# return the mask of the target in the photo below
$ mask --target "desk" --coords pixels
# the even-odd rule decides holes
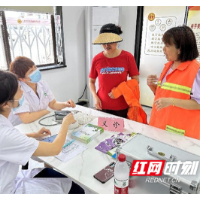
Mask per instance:
[[[104,154],[94,148],[101,142],[101,141],[113,135],[115,132],[105,131],[100,135],[88,144],[88,149],[81,154],[69,161],[65,163],[61,161],[54,157],[40,157],[40,159],[46,163],[67,176],[71,178],[77,183],[87,188],[95,193],[112,194],[114,191],[114,182],[113,178],[104,184],[101,183],[92,176],[106,166],[114,160],[108,155]],[[136,122],[130,120],[124,119],[125,128],[123,133],[127,134],[133,132],[140,133],[157,140],[179,148],[195,154],[200,156],[200,141],[198,140],[173,134],[166,131]],[[36,122],[29,124],[22,124],[15,127],[21,131],[21,132],[25,133],[34,131],[42,127]],[[98,116],[111,117],[112,115],[108,114],[95,110],[77,105],[75,109],[94,116]],[[98,122],[96,117],[91,123],[97,126]],[[53,133],[53,127],[50,127]],[[69,134],[73,131],[69,131],[68,134]],[[72,110],[71,108],[66,110]]]

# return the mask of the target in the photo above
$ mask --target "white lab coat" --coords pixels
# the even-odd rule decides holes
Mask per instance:
[[[20,133],[19,130],[15,129],[12,125],[7,118],[0,114],[0,194],[4,193],[8,194],[9,193],[33,193],[31,194],[40,193],[68,193],[72,185],[72,181],[68,178],[32,178],[43,169],[39,169],[29,170],[23,171],[23,170],[18,173],[19,169],[19,165],[25,165],[28,161],[39,145],[39,141],[28,137],[24,134]]]
[[[32,88],[28,86],[28,85],[21,81],[20,82],[21,88],[23,91],[24,96],[25,98],[23,103],[21,107],[17,109],[13,112],[11,112],[8,119],[13,124],[11,125],[15,126],[21,123],[22,123],[18,115],[20,113],[30,112],[34,112],[42,110],[47,109],[50,102],[54,100],[55,98],[53,94],[49,88],[48,84],[43,80],[42,80],[37,83],[37,92],[39,96],[39,97],[36,95]]]

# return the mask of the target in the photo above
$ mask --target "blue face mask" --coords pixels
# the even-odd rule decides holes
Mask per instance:
[[[29,76],[29,78],[32,80],[28,82],[35,83],[36,83],[40,81],[41,80],[41,76],[42,76],[40,71],[38,70],[40,69],[36,69],[36,70],[32,72]]]
[[[18,100],[13,100],[15,101],[19,101],[19,105],[17,107],[13,108],[12,109],[13,112],[17,110],[17,109],[21,107],[24,101],[24,95],[22,95],[22,97]]]

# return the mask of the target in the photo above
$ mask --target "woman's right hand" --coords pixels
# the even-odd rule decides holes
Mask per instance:
[[[44,110],[44,115],[47,115],[52,112],[48,110]]]
[[[101,110],[102,110],[102,105],[101,101],[97,95],[95,98],[95,105],[96,109]]]
[[[45,112],[45,115],[50,113],[50,111],[48,110],[43,111]]]
[[[157,85],[158,80],[159,80],[157,76],[158,75],[149,75],[147,78],[147,85],[151,87],[153,85]]]
[[[73,114],[71,113],[69,114],[63,118],[62,125],[70,126],[68,125],[75,123],[76,121],[74,118]]]

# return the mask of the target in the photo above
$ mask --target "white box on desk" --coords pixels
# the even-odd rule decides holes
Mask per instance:
[[[117,149],[117,158],[120,152],[121,153],[126,155],[126,160],[130,167],[131,167],[133,160],[166,160],[166,162],[170,162],[183,161],[181,162],[190,161],[200,161],[200,156],[191,153],[178,148],[156,140],[148,137],[144,135],[137,133],[134,137]],[[166,180],[178,180],[181,182],[177,182],[171,183],[173,182],[156,183],[146,182],[146,179],[151,176],[131,176],[129,186],[129,193],[148,194],[154,194],[181,193],[185,194],[186,193],[200,193],[200,164],[197,169],[196,175],[181,175],[180,169],[178,175],[168,175],[164,174],[161,176],[153,176],[156,178],[160,177],[161,179],[166,178]],[[164,156],[159,156],[160,152],[163,153]]]

